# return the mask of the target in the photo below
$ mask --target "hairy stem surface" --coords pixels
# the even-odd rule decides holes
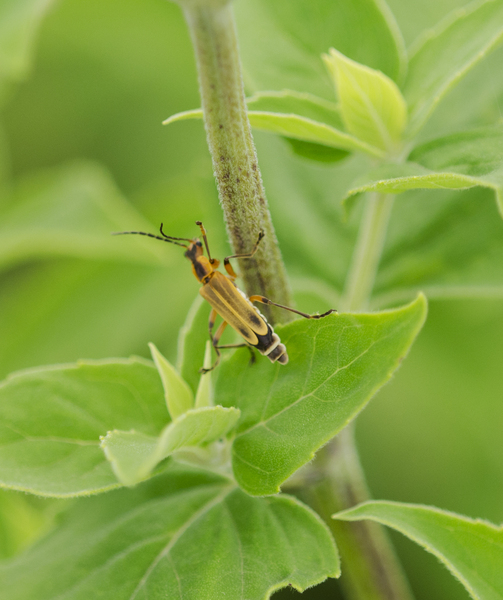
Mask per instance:
[[[240,260],[240,269],[248,295],[259,294],[281,304],[292,305],[285,271],[271,219],[260,173],[246,108],[234,21],[230,5],[194,3],[183,4],[196,55],[205,127],[220,199],[230,239],[236,254],[245,254],[253,247],[261,229],[266,233],[254,258]],[[291,320],[292,314],[273,307],[263,306],[262,310],[272,322]]]

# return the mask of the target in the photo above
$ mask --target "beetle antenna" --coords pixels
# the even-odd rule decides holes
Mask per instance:
[[[112,235],[118,235],[135,234],[147,236],[161,241],[175,244],[188,249],[188,246],[184,244],[179,243],[173,240],[166,237],[161,237],[150,233],[138,231],[126,231],[122,232],[113,232]],[[175,238],[178,239],[184,239],[182,238]],[[186,240],[189,241],[191,240]]]
[[[182,238],[170,236],[166,235],[163,230],[163,223],[161,223],[160,228],[160,232],[163,237],[167,239],[172,240],[186,241],[190,243],[192,243],[193,240],[186,238]]]
[[[196,221],[196,225],[200,226],[202,236],[204,241],[208,256],[208,258],[211,264],[214,262],[211,256],[207,240],[206,231],[201,221]]]

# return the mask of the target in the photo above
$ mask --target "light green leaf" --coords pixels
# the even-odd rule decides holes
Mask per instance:
[[[234,408],[224,408],[220,406],[190,409],[164,429],[158,437],[151,436],[135,431],[122,431],[118,430],[110,431],[101,441],[101,446],[115,473],[120,482],[127,486],[135,485],[151,475],[152,471],[157,464],[178,450],[205,445],[224,437],[236,423],[240,415],[240,411]]]
[[[381,149],[392,155],[398,153],[403,130],[406,124],[407,114],[406,104],[397,85],[383,73],[351,60],[331,47],[329,55],[322,55],[336,87],[339,100],[341,113],[346,129],[362,141]]]
[[[432,30],[426,32],[418,41],[412,50],[407,76],[403,91],[409,107],[410,122],[408,134],[411,138],[420,129],[436,106],[447,93],[461,78],[490,52],[500,44],[503,37],[503,6],[500,0],[476,0],[464,8],[459,8]]]
[[[152,364],[142,359],[117,360],[111,361],[81,362],[75,365],[50,367],[30,370],[14,374],[0,385],[0,486],[30,492],[39,495],[61,497],[90,494],[111,489],[119,485],[99,446],[99,438],[109,430],[119,428],[127,430],[134,427],[148,435],[158,435],[169,420],[158,373]]]
[[[291,89],[313,93],[329,99],[333,98],[333,89],[318,57],[330,47],[334,46],[353,59],[382,71],[395,80],[399,80],[406,70],[406,56],[400,32],[394,18],[385,2],[372,0],[355,0],[343,3],[335,3],[331,0],[317,0],[315,5],[309,0],[274,0],[246,0],[235,4],[235,9],[244,74],[245,84],[251,91]]]
[[[391,376],[406,354],[424,321],[426,313],[426,299],[422,295],[408,306],[383,313],[330,315],[319,321],[299,320],[277,330],[288,350],[290,361],[286,366],[270,364],[267,360],[260,358],[251,366],[246,352],[237,352],[220,366],[215,392],[217,400],[224,406],[237,406],[243,412],[232,448],[234,473],[238,482],[245,491],[253,495],[265,495],[277,493],[282,482],[301,466],[313,458],[315,451],[337,434],[366,404],[375,393]]]
[[[35,39],[41,20],[52,4],[54,0],[3,0],[0,6],[0,100],[6,94],[6,87],[9,81],[19,81],[26,76],[30,66]]]
[[[201,375],[196,395],[195,404],[196,408],[208,407],[214,405],[213,398],[213,392],[211,371],[208,372]],[[212,359],[212,343],[208,340],[206,344],[203,366],[204,369],[211,369],[213,360]]]
[[[177,367],[178,371],[191,388],[196,395],[201,378],[200,370],[203,365],[205,354],[205,349],[208,338],[208,327],[210,308],[209,304],[198,294],[189,311],[185,322],[179,333],[178,344]]]
[[[474,600],[503,600],[503,528],[481,520],[474,520],[457,514],[426,506],[393,502],[378,501],[365,503],[348,510],[335,514],[334,518],[349,521],[369,519],[393,528],[405,535],[441,560],[456,578],[460,580]]]
[[[360,151],[375,157],[382,157],[383,153],[380,149],[344,131],[342,121],[339,113],[338,106],[315,96],[285,90],[281,92],[266,92],[260,93],[247,100],[249,121],[252,127],[284,136],[291,139],[314,143],[331,148],[341,149],[349,151]],[[162,123],[167,124],[189,119],[202,119],[202,111],[198,109],[175,114]]]
[[[409,156],[409,162],[404,164],[384,165],[368,174],[368,181],[348,191],[347,197],[366,191],[378,191],[388,193],[399,193],[412,189],[426,188],[431,189],[465,189],[475,186],[487,187],[495,191],[500,211],[503,217],[503,128],[499,126],[460,133],[435,140],[415,148]]]
[[[149,343],[149,347],[155,364],[160,375],[164,391],[167,407],[172,420],[176,419],[194,406],[194,397],[190,388],[169,362],[158,350],[153,343]]]
[[[156,244],[150,243],[142,236],[112,237],[111,232],[129,229],[153,229],[150,225],[121,195],[107,172],[95,164],[81,162],[41,172],[24,180],[15,190],[11,200],[1,214],[0,223],[0,269],[6,269],[26,260],[66,256],[91,259],[109,259],[154,265],[169,264],[171,258]]]
[[[60,527],[15,561],[0,565],[0,600],[87,600],[103,596],[119,600],[161,599],[182,597],[186,600],[214,600],[219,597],[265,600],[276,590],[289,585],[301,591],[330,577],[338,577],[340,573],[336,548],[327,527],[315,513],[295,499],[287,496],[264,499],[251,498],[224,479],[192,470],[177,468],[132,490],[122,490],[81,501],[69,511]]]

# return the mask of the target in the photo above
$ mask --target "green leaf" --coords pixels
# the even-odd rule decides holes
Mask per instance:
[[[157,464],[178,450],[204,445],[224,437],[236,423],[240,415],[240,411],[234,408],[224,408],[220,406],[191,409],[186,412],[164,429],[158,437],[149,436],[135,431],[111,431],[101,440],[101,446],[115,473],[120,482],[128,486],[134,485],[142,481],[150,475]]]
[[[220,366],[215,392],[217,400],[224,406],[237,406],[242,412],[232,449],[234,474],[238,482],[245,491],[253,495],[265,495],[277,493],[281,484],[297,469],[313,458],[315,451],[337,434],[366,404],[375,393],[391,376],[406,354],[424,321],[426,313],[426,299],[422,295],[408,306],[383,313],[330,315],[319,321],[299,320],[276,330],[287,347],[290,358],[288,365],[270,364],[267,360],[259,358],[254,365],[249,365],[248,352],[237,352]]]
[[[195,404],[196,408],[208,407],[214,405],[213,396],[213,391],[211,371],[209,370],[212,366],[212,343],[207,339],[205,350],[204,360],[202,367],[209,371],[201,375],[196,395]]]
[[[476,187],[465,191],[448,191],[416,190],[405,193],[395,202],[389,225],[389,232],[375,284],[372,305],[374,309],[395,305],[414,297],[420,289],[430,298],[503,298],[503,220],[499,218],[491,190]]]
[[[503,528],[481,520],[474,520],[457,514],[426,506],[393,502],[378,501],[365,503],[348,510],[335,514],[334,518],[349,521],[369,519],[390,527],[402,533],[436,556],[464,586],[475,600],[503,600]]]
[[[133,490],[123,490],[80,501],[69,511],[60,527],[15,561],[0,565],[0,600],[86,600],[103,596],[118,600],[161,599],[182,597],[187,600],[214,600],[219,597],[264,600],[276,590],[289,585],[301,591],[322,581],[327,577],[338,577],[340,572],[336,548],[327,527],[315,513],[295,499],[287,496],[264,499],[251,498],[224,479],[180,467]]]
[[[412,50],[407,76],[403,90],[409,109],[409,137],[415,135],[447,92],[471,69],[475,66],[490,52],[500,44],[503,37],[503,6],[499,0],[476,0],[464,8],[459,8],[435,28],[421,37]]]
[[[394,155],[398,152],[403,130],[406,124],[407,114],[406,104],[397,85],[388,77],[382,73],[349,59],[332,47],[329,55],[322,55],[337,89],[342,117],[347,130],[361,140]]]
[[[495,191],[500,212],[503,217],[503,128],[499,126],[460,133],[435,140],[415,148],[409,156],[409,163],[384,165],[367,174],[367,181],[350,190],[345,198],[366,191],[376,191],[388,193],[399,193],[412,189],[465,189],[475,186],[487,187]]]
[[[194,406],[194,397],[190,388],[169,362],[158,350],[153,343],[149,343],[149,347],[151,351],[152,357],[159,373],[163,386],[167,407],[172,420],[176,419]]]
[[[319,58],[329,47],[334,46],[353,59],[382,71],[395,80],[399,80],[406,70],[406,55],[400,32],[394,18],[385,2],[370,0],[354,0],[342,3],[335,3],[331,0],[317,0],[315,8],[310,0],[274,0],[246,0],[235,4],[235,9],[244,74],[245,84],[252,91],[290,89],[313,93],[331,100],[333,94],[328,77]]]
[[[45,496],[63,497],[95,493],[118,487],[117,481],[99,446],[99,438],[109,430],[119,428],[127,430],[134,427],[148,435],[158,435],[169,420],[158,373],[150,362],[135,358],[127,360],[81,362],[76,365],[50,367],[24,371],[13,375],[0,385],[0,485]]]
[[[150,230],[151,226],[120,194],[110,176],[103,168],[91,163],[81,162],[38,173],[24,180],[15,190],[11,200],[1,214],[0,225],[0,269],[6,269],[27,260],[67,256],[90,259],[108,259],[153,265],[168,264],[172,261],[159,245],[151,243],[141,236],[114,237],[110,235],[113,231],[136,228]]]
[[[211,306],[198,294],[189,311],[185,322],[179,333],[178,345],[177,368],[182,377],[188,384],[196,396],[201,377],[200,370],[204,362],[206,342],[208,341],[208,329],[209,315]]]
[[[5,95],[8,82],[21,80],[26,76],[30,67],[36,35],[41,21],[53,2],[52,0],[4,0],[0,6],[0,100]]]
[[[338,106],[315,96],[285,90],[281,92],[263,92],[256,95],[247,100],[249,121],[252,127],[284,136],[291,139],[318,144],[322,146],[350,151],[360,151],[375,157],[380,157],[384,154],[380,149],[344,131],[342,121],[339,112]],[[167,125],[175,122],[190,119],[203,119],[202,111],[198,109],[175,114],[162,123]]]

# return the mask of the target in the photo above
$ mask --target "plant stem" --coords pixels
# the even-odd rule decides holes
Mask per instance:
[[[355,505],[370,498],[354,441],[354,428],[351,424],[318,453],[314,466],[318,470],[320,478],[318,482],[305,489],[300,495],[327,523],[333,534],[341,554],[342,568],[341,586],[347,600],[413,600],[408,584],[384,528],[378,524],[366,521],[348,523],[331,519],[332,514]]]
[[[195,50],[206,133],[221,203],[224,214],[228,232],[235,254],[247,254],[254,246],[261,228],[266,234],[253,258],[240,260],[240,269],[248,295],[257,294],[263,295],[281,304],[292,305],[285,271],[267,204],[248,118],[243,87],[234,19],[230,5],[213,1],[188,1],[181,0]],[[291,320],[292,314],[274,307],[264,306],[263,311],[272,322]]]
[[[343,430],[334,440],[318,453],[314,466],[321,476],[321,480],[305,490],[304,497],[329,525],[340,549],[343,562],[341,584],[348,599],[355,600],[412,600],[412,595],[384,528],[377,524],[366,521],[351,523],[331,520],[332,514],[369,499],[370,496],[359,460],[354,439],[354,429],[352,425]],[[342,310],[363,311],[368,305],[381,256],[393,202],[393,196],[372,193],[367,198],[342,302]]]
[[[342,301],[342,310],[353,312],[362,311],[367,309],[380,260],[387,231],[387,227],[393,204],[394,196],[387,194],[380,194],[374,193],[367,196],[361,224],[347,279]]]

